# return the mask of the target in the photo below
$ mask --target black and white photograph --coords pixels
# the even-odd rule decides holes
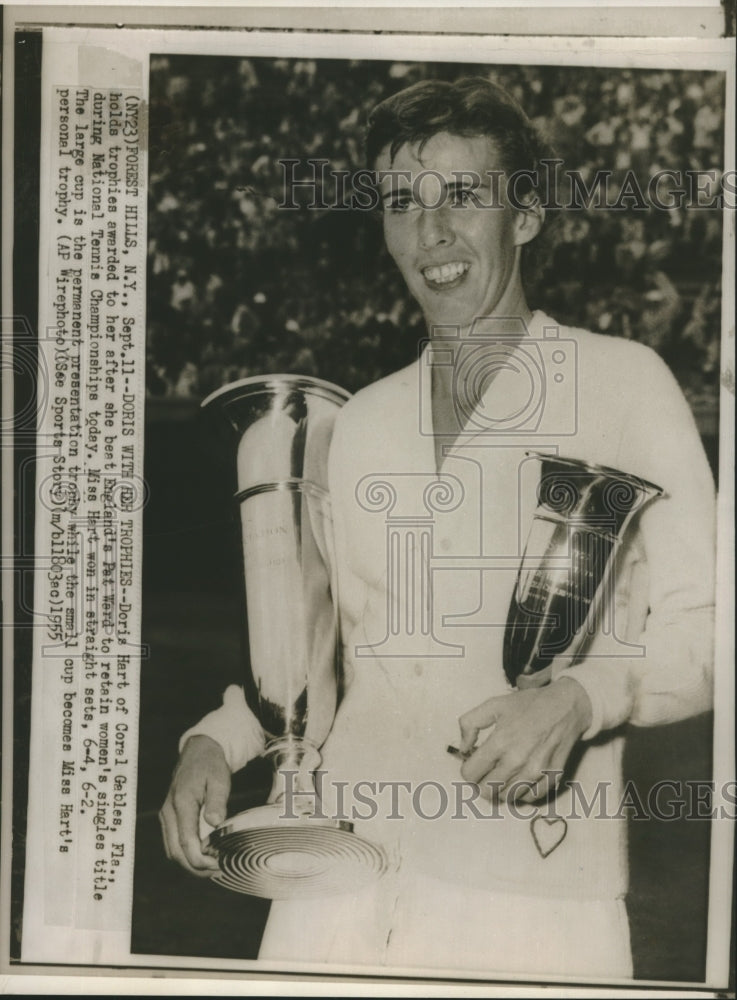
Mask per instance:
[[[12,678],[14,740],[8,969],[52,965],[198,973],[361,977],[368,983],[522,984],[728,988],[734,807],[732,613],[733,405],[734,117],[729,43],[580,38],[510,39],[481,34],[148,30],[117,33],[16,29],[14,333],[16,414],[26,392],[37,415],[31,441],[14,430],[15,528],[34,573],[21,579]],[[21,276],[18,245],[36,258]]]

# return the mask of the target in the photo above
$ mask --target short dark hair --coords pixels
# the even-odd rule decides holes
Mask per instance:
[[[402,145],[419,143],[420,154],[425,143],[442,131],[461,137],[488,136],[496,143],[501,159],[499,166],[508,176],[518,174],[514,184],[515,196],[522,197],[535,192],[534,176],[541,185],[547,174],[541,167],[544,160],[553,160],[554,153],[539,129],[533,124],[517,101],[503,88],[483,77],[466,77],[453,82],[438,80],[421,81],[389,97],[376,106],[369,115],[365,136],[366,163],[374,171],[379,154],[388,145],[392,162]],[[523,275],[539,279],[549,262],[548,258],[555,221],[548,216],[542,233],[522,248]]]
[[[500,167],[508,174],[520,171],[537,171],[541,160],[553,156],[543,138],[521,107],[503,88],[482,77],[467,77],[454,82],[435,80],[421,81],[384,100],[372,110],[368,120],[365,141],[368,167],[374,170],[379,153],[388,145],[392,161],[401,147],[407,143],[420,145],[420,152],[427,141],[439,132],[447,132],[460,137],[489,136],[497,144],[501,157]],[[521,195],[533,187],[523,176],[517,188]]]

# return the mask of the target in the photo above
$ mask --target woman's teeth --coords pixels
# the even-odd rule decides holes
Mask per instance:
[[[424,269],[422,273],[425,278],[435,284],[445,284],[454,281],[468,270],[470,265],[464,262],[453,262],[437,266],[431,266]]]

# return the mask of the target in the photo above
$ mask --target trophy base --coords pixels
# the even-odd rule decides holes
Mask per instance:
[[[387,868],[387,858],[380,847],[355,834],[351,822],[305,816],[290,818],[283,817],[281,805],[273,804],[249,810],[230,818],[210,834],[206,843],[218,853],[220,872],[211,880],[233,891],[269,899],[285,899],[333,895],[358,889],[382,875]]]

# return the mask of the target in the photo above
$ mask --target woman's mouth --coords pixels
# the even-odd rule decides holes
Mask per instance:
[[[451,262],[439,265],[433,265],[423,268],[421,273],[429,287],[433,289],[448,289],[456,287],[463,279],[470,267],[469,262]]]

